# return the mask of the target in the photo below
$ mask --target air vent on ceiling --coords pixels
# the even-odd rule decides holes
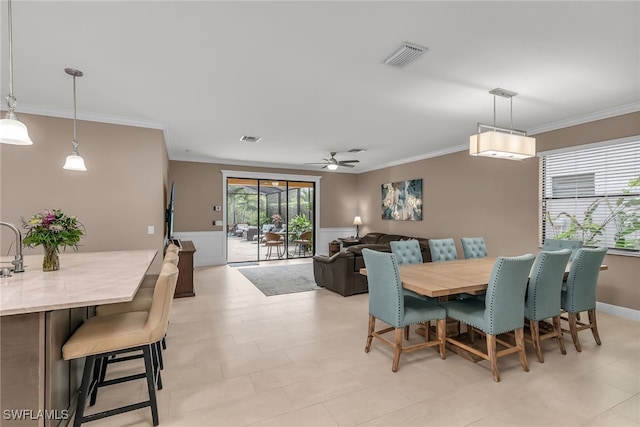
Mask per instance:
[[[421,46],[408,42],[404,42],[400,47],[395,50],[385,58],[382,62],[385,64],[399,68],[403,68],[404,67],[416,59],[426,51],[429,50],[425,47]]]
[[[261,137],[251,136],[242,136],[240,139],[240,141],[244,142],[257,143],[262,139]]]

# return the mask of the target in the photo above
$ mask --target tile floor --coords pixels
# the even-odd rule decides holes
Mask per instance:
[[[540,426],[640,426],[640,328],[638,323],[602,313],[598,314],[602,346],[597,346],[589,332],[581,332],[583,351],[578,354],[567,336],[567,355],[562,356],[552,341],[544,341],[545,364],[538,363],[532,348],[528,349],[530,372],[523,372],[516,355],[499,359],[501,383],[494,383],[487,362],[473,364],[450,352],[443,361],[433,348],[406,354],[401,357],[399,372],[391,373],[391,350],[376,340],[369,355],[364,352],[367,323],[367,294],[345,298],[328,290],[266,297],[252,285],[235,268],[219,266],[197,269],[195,273],[196,298],[175,299],[168,334],[168,349],[164,352],[163,390],[158,391],[160,425],[165,427],[220,426]],[[129,404],[133,396],[145,398],[146,385],[142,380],[101,389],[94,411],[118,404]],[[111,426],[151,426],[150,412],[147,408],[90,423],[90,427]],[[138,360],[110,368],[110,374],[134,370]],[[413,332],[410,340],[422,339]]]

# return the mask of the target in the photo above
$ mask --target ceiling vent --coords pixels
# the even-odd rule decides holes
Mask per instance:
[[[261,137],[251,136],[242,136],[240,139],[240,141],[244,142],[257,143],[262,139]]]
[[[385,64],[398,68],[402,68],[411,63],[426,51],[429,50],[425,47],[408,42],[404,42],[401,46],[388,55],[382,62]]]

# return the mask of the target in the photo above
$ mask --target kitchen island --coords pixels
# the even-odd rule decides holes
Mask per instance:
[[[132,300],[145,274],[157,254],[157,250],[136,250],[84,253],[60,253],[60,271],[42,272],[42,255],[29,255],[24,257],[25,271],[0,280],[0,414],[2,426],[52,426],[65,425],[75,405],[76,392],[80,379],[84,360],[66,361],[62,359],[61,348],[68,338],[88,316],[91,308],[96,305],[128,301]]]

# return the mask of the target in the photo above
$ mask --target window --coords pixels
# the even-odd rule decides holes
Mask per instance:
[[[561,239],[582,240],[586,246],[602,246],[632,252],[640,252],[640,136],[621,140],[542,153],[540,165],[541,222],[541,240],[550,239]]]

